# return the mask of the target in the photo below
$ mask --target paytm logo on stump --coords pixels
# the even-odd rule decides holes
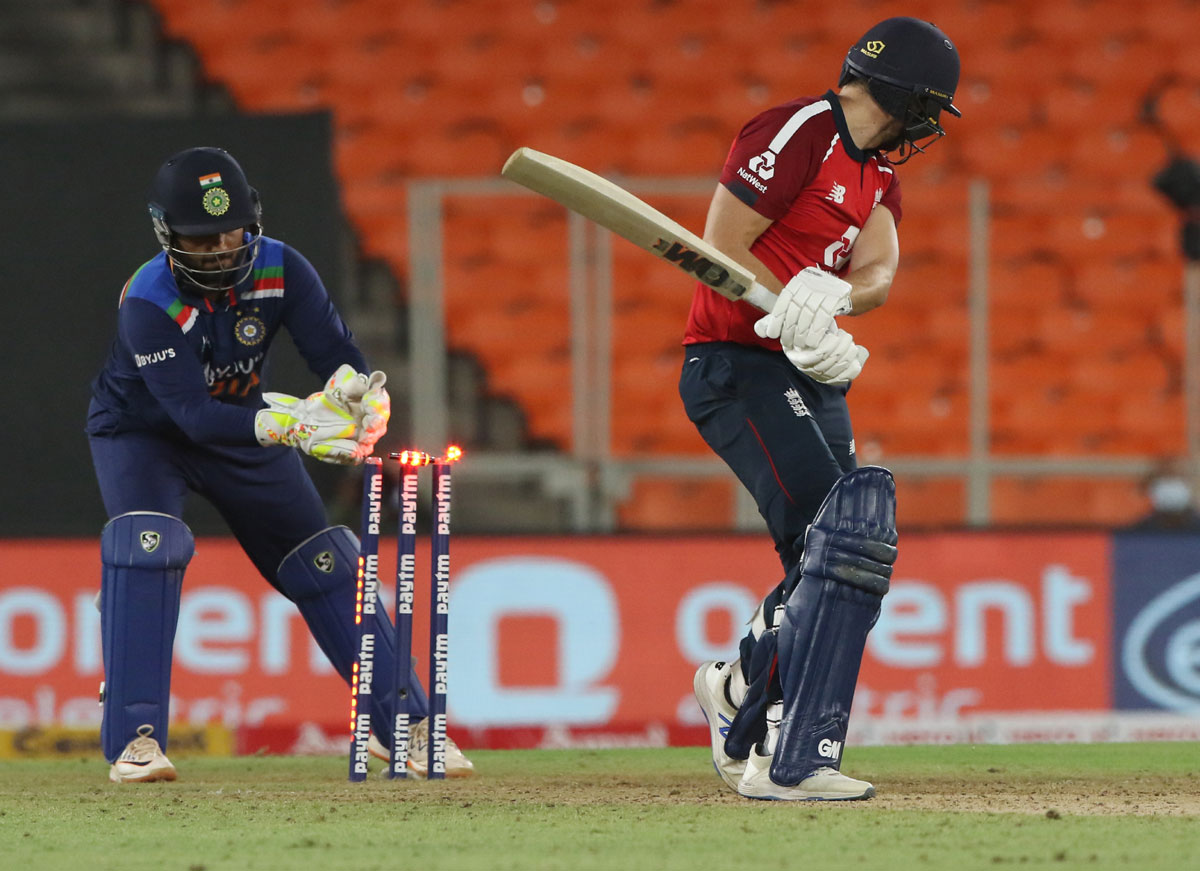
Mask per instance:
[[[1128,709],[1158,708],[1179,711],[1200,712],[1200,540],[1188,535],[1129,533],[1114,537],[1114,622],[1115,652],[1114,701],[1117,708]]]

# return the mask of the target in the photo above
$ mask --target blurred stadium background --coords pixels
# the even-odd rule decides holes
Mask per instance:
[[[759,109],[834,85],[846,48],[875,20],[902,13],[934,21],[959,45],[964,71],[948,136],[903,168],[902,266],[887,307],[851,327],[873,356],[850,396],[860,459],[896,471],[903,548],[896,597],[864,665],[864,682],[879,689],[875,713],[958,737],[966,713],[1050,712],[1050,736],[1070,736],[1068,710],[1099,715],[1095,737],[1141,735],[1113,726],[1112,711],[1198,710],[1196,536],[1115,532],[1148,515],[1147,481],[1164,470],[1193,484],[1200,459],[1200,278],[1181,241],[1195,218],[1153,184],[1171,160],[1200,147],[1200,4],[1192,0],[929,0],[826,3],[774,0],[7,0],[0,4],[0,110],[11,293],[18,327],[0,350],[9,372],[38,353],[64,386],[66,435],[47,434],[50,460],[12,464],[4,473],[0,662],[16,691],[0,703],[0,720],[14,726],[87,723],[95,708],[64,707],[97,680],[93,621],[81,604],[98,582],[94,537],[103,522],[81,436],[87,386],[110,335],[113,299],[130,269],[154,252],[141,198],[153,167],[177,146],[228,144],[264,195],[266,231],[294,243],[317,264],[374,365],[389,372],[395,417],[384,448],[464,444],[456,516],[464,568],[456,644],[459,720],[481,729],[566,722],[687,741],[703,734],[686,702],[691,663],[730,650],[742,607],[776,579],[757,514],[685,420],[675,389],[691,286],[672,269],[496,176],[510,151],[527,144],[611,176],[697,232],[732,135]],[[185,587],[196,600],[180,685],[192,723],[339,722],[338,689],[319,665],[279,658],[260,583],[222,536],[221,521],[198,508],[188,522],[208,536]],[[271,695],[271,676],[310,678],[325,689],[302,714],[248,713],[248,700]],[[315,468],[336,520],[357,525],[357,477]],[[655,660],[670,699],[658,706],[629,701]],[[303,370],[283,359],[276,389],[301,391]],[[616,681],[616,702],[595,688]]]

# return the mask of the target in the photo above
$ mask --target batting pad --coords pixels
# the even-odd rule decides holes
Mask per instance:
[[[781,786],[794,786],[821,766],[839,769],[848,725],[848,720],[867,635],[878,618],[882,600],[888,589],[896,555],[895,484],[889,471],[869,465],[842,476],[831,490],[806,535],[799,581],[787,600],[778,635],[778,659],[783,698],[783,718],[770,772],[771,779]]]
[[[296,604],[316,641],[339,675],[349,684],[357,657],[358,637],[354,621],[358,563],[360,547],[357,537],[345,525],[325,529],[300,544],[283,559],[277,572],[277,581],[284,594]],[[381,595],[375,603],[373,615],[368,613],[369,608],[364,602],[364,620],[370,620],[375,636],[374,666],[370,689],[372,726],[376,737],[390,749],[392,708],[394,695],[394,670],[395,648],[394,630]],[[428,716],[428,699],[414,670],[410,677],[409,710],[414,722]]]
[[[178,618],[183,574],[194,552],[193,534],[179,518],[156,512],[130,512],[112,519],[101,532],[102,579],[101,596],[102,643],[105,677],[101,738],[106,760],[113,763],[145,723],[153,726],[153,735],[165,752],[168,741],[170,682],[173,644]]]

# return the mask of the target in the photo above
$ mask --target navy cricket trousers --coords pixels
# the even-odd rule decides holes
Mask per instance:
[[[104,505],[110,519],[131,511],[154,511],[181,518],[187,490],[195,491],[215,506],[261,575],[277,588],[276,571],[284,557],[299,544],[329,526],[324,505],[303,464],[299,452],[287,448],[267,449],[260,446],[225,446],[201,445],[146,432],[129,432],[88,438]]]
[[[856,468],[852,432],[846,400],[847,385],[822,385],[799,372],[781,352],[736,343],[716,342],[686,346],[679,389],[687,414],[710,447],[724,460],[753,496],[769,530],[787,577],[800,562],[805,532],[837,478]]]

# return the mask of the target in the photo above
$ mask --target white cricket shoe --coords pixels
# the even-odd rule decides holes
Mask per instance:
[[[693,685],[695,696],[710,728],[713,766],[717,773],[730,788],[736,791],[746,766],[746,762],[729,756],[724,749],[725,739],[732,721],[738,710],[727,698],[726,689],[734,663],[714,661],[702,664],[695,674]]]
[[[408,764],[410,774],[417,778],[425,778],[427,774],[428,760],[428,718],[424,718],[411,728],[410,733]],[[446,778],[458,778],[471,776],[474,772],[474,765],[462,752],[453,739],[447,736],[446,741]],[[372,733],[369,739],[368,747],[371,754],[387,763],[391,763],[389,750]]]
[[[370,755],[385,762],[390,764],[390,752],[375,735],[372,731],[369,736],[368,749]]]
[[[152,736],[154,727],[146,723],[138,727],[138,737],[129,742],[122,753],[110,768],[109,778],[112,782],[123,783],[162,781],[174,781],[176,777],[176,769],[164,753],[157,741]]]
[[[736,790],[744,797],[756,799],[804,801],[866,800],[875,795],[874,786],[868,782],[851,778],[830,767],[821,767],[794,786],[780,786],[770,779],[771,755],[760,755],[758,744],[752,748],[743,776]]]

